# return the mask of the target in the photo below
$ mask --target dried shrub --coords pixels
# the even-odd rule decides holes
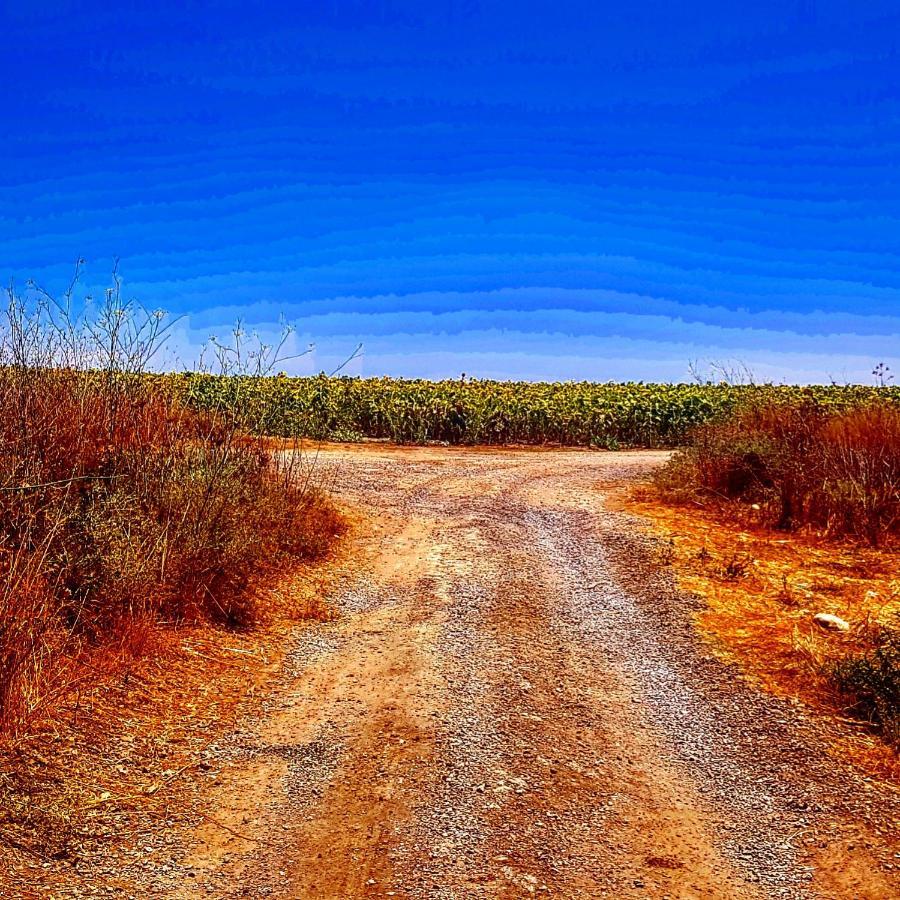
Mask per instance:
[[[263,614],[255,584],[288,560],[315,558],[325,552],[341,526],[336,512],[292,454],[273,455],[259,438],[243,435],[230,408],[201,411],[186,408],[165,380],[146,377],[142,371],[161,336],[161,317],[121,303],[117,284],[97,317],[73,318],[67,301],[56,305],[44,294],[31,303],[11,290],[0,334],[0,731],[18,731],[69,687],[79,662],[95,647],[115,644],[137,654],[147,642],[147,622],[208,620],[239,628],[252,625]]]
[[[816,505],[811,512],[811,518],[837,534],[851,534],[863,537],[874,545],[896,530],[900,516],[900,410],[883,405],[872,405],[829,419],[821,429],[818,445],[821,460],[822,482],[821,490],[814,492],[812,499]]]
[[[676,454],[657,476],[657,484],[663,494],[673,501],[713,499],[756,509],[765,523],[784,529],[810,526],[838,537],[858,537],[874,545],[897,532],[900,521],[900,411],[895,406],[873,401],[847,410],[831,411],[815,404],[761,402],[739,408],[727,419],[695,429],[690,446]]]

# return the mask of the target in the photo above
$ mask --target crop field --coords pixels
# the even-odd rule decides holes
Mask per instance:
[[[401,443],[445,442],[451,444],[556,444],[606,448],[631,447],[672,447],[683,443],[693,427],[724,417],[743,403],[808,403],[836,411],[878,399],[900,401],[900,389],[857,386],[809,386],[563,382],[547,383],[462,380],[427,381],[384,378],[316,377],[254,377],[187,374],[172,377],[190,405],[202,409],[237,409],[246,427],[259,434],[286,437],[299,435],[332,440],[388,439]]]

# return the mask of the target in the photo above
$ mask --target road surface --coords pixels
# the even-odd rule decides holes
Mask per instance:
[[[795,704],[765,696],[717,658],[693,630],[693,601],[675,591],[659,542],[638,519],[604,508],[604,495],[623,481],[644,476],[665,454],[644,452],[496,451],[370,447],[327,450],[319,457],[341,500],[364,513],[351,563],[346,564],[333,598],[341,613],[336,622],[298,627],[286,664],[257,717],[215,748],[222,776],[204,802],[207,815],[189,836],[183,857],[165,874],[154,872],[152,890],[171,897],[477,898],[482,897],[900,897],[891,834],[898,820],[897,795],[832,757],[822,724]]]

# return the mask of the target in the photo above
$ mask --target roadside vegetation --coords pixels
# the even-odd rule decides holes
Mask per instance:
[[[620,447],[674,447],[682,445],[696,427],[725,418],[734,410],[751,402],[806,403],[821,409],[847,409],[881,398],[893,403],[900,401],[900,389],[892,387],[735,385],[724,383],[673,384],[564,382],[556,383],[502,382],[464,378],[441,381],[316,376],[301,378],[278,377],[247,379],[199,374],[175,375],[172,380],[190,405],[203,411],[225,405],[238,411],[247,427],[258,433],[289,437],[301,433],[315,438],[339,440],[386,439],[401,443],[496,444],[556,444],[614,449]]]
[[[900,411],[887,391],[865,402],[842,408],[814,402],[804,397],[756,396],[719,419],[692,429],[689,446],[677,452],[656,477],[656,486],[667,501],[712,511],[743,530],[793,533],[796,540],[824,541],[834,562],[849,554],[851,561],[842,563],[857,576],[866,574],[866,565],[888,570],[889,578],[851,599],[832,575],[827,593],[811,585],[803,572],[782,571],[782,586],[774,594],[784,606],[802,607],[807,620],[835,630],[827,638],[816,635],[816,624],[807,625],[803,640],[793,642],[849,711],[878,726],[890,741],[900,744],[900,613],[898,583],[894,582],[896,552],[900,544]],[[738,580],[748,575],[755,561],[751,554],[735,552],[721,567],[722,579]],[[837,621],[812,616],[817,607],[839,615]],[[804,586],[798,589],[790,587],[797,580]],[[843,593],[843,604],[832,602]],[[771,545],[763,551],[771,556]]]
[[[123,301],[116,281],[95,314],[75,315],[71,289],[62,300],[34,290],[24,297],[10,288],[0,326],[0,733],[15,738],[55,711],[76,689],[103,680],[111,646],[117,659],[138,656],[154,645],[150,635],[163,624],[208,622],[229,628],[247,628],[266,615],[259,588],[268,574],[293,562],[322,556],[342,526],[337,512],[312,482],[299,455],[269,453],[262,438],[247,433],[237,412],[240,395],[199,408],[189,408],[168,380],[146,377],[145,370],[165,337],[164,317]]]

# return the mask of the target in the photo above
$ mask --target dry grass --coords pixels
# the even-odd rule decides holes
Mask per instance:
[[[251,630],[226,630],[200,622],[162,628],[155,624],[146,632],[150,642],[139,659],[108,642],[92,651],[85,677],[60,696],[38,724],[39,728],[5,741],[0,770],[0,845],[15,852],[2,854],[11,884],[30,884],[30,870],[40,867],[42,887],[56,882],[70,889],[76,878],[92,888],[106,884],[96,872],[78,877],[72,865],[98,851],[143,852],[142,834],[154,833],[177,806],[180,818],[190,820],[192,807],[207,781],[217,779],[218,767],[207,762],[207,748],[244,715],[253,715],[263,687],[280,668],[290,643],[291,624],[299,619],[329,620],[334,614],[323,598],[332,590],[334,550],[330,551],[327,565],[302,566],[272,575],[257,584],[257,592],[267,620]],[[133,886],[113,878],[108,885],[133,892]],[[338,562],[347,547],[337,545]]]
[[[116,386],[114,393],[82,373],[22,373],[0,370],[0,669],[0,730],[18,732],[71,685],[76,669],[101,646],[115,646],[136,656],[145,651],[154,622],[210,620],[231,627],[249,627],[262,616],[257,583],[289,560],[315,559],[324,553],[342,527],[339,516],[324,495],[296,478],[294,457],[274,457],[217,419],[184,410],[164,395],[146,395],[142,383]]]
[[[835,537],[859,538],[874,545],[894,539],[900,531],[900,408],[877,402],[834,413],[810,403],[803,404],[767,402],[740,407],[726,420],[700,427],[692,433],[690,447],[677,453],[656,478],[657,487],[669,498],[677,502],[693,501],[730,503],[758,511],[756,520],[783,530],[810,527]]]
[[[900,535],[900,409],[878,402],[833,412],[819,406],[770,402],[742,407],[725,420],[696,429],[691,446],[675,455],[654,479],[661,497],[676,505],[705,508],[729,534],[736,523],[804,534],[807,541],[830,539],[826,553],[832,564],[850,555],[840,572],[812,574],[807,565],[781,572],[778,599],[791,616],[808,615],[811,604],[819,607],[815,612],[835,612],[856,625],[840,647],[814,630],[794,630],[792,664],[805,659],[820,692],[837,692],[849,709],[879,727],[889,740],[900,742],[900,614],[896,602],[899,585],[879,583],[864,590],[868,599],[851,596],[854,575],[870,579],[879,571],[894,572],[895,556],[867,557],[855,543],[895,549]],[[753,615],[753,600],[745,596],[737,608],[743,620]],[[768,593],[770,586],[756,571],[750,581],[762,595]],[[733,553],[722,571],[735,574],[739,554]],[[773,659],[788,665],[785,655],[774,651]]]
[[[29,301],[10,291],[5,315],[0,315],[0,843],[15,852],[3,856],[8,884],[16,859],[28,885],[27,869],[76,858],[83,849],[132,835],[152,817],[165,816],[166,796],[183,767],[197,762],[200,743],[232,720],[257,681],[279,660],[288,618],[329,618],[320,587],[299,564],[323,558],[345,526],[343,517],[318,486],[316,474],[303,454],[272,451],[263,440],[243,433],[229,408],[201,412],[185,409],[162,380],[144,377],[144,368],[161,338],[162,318],[120,301],[117,282],[95,316],[78,318],[71,314],[71,290],[60,304],[41,292]]]
[[[739,665],[750,677],[775,694],[798,699],[824,713],[850,719],[853,704],[838,691],[830,675],[834,662],[869,650],[883,628],[890,628],[900,614],[900,579],[893,550],[838,541],[808,532],[785,534],[760,525],[751,515],[742,520],[720,506],[673,505],[653,487],[644,485],[620,500],[625,508],[650,520],[671,550],[667,552],[680,587],[704,600],[697,624],[720,656]],[[874,771],[896,777],[900,772],[896,754],[862,728],[854,740],[840,748],[867,762]],[[817,612],[833,613],[851,623],[850,633],[824,631],[812,621]],[[733,560],[741,559],[740,574],[735,574]]]
[[[300,454],[270,452],[263,440],[242,433],[233,409],[223,408],[200,412],[185,408],[163,380],[145,378],[144,369],[160,339],[161,317],[120,301],[117,281],[96,316],[73,317],[70,294],[60,304],[41,293],[31,301],[10,290],[6,312],[0,321],[0,733],[13,737],[29,730],[65,696],[103,674],[111,658],[138,657],[152,649],[154,630],[163,624],[209,621],[231,628],[251,627],[265,615],[258,586],[285,565],[322,556],[342,527],[341,517],[320,490]]]

